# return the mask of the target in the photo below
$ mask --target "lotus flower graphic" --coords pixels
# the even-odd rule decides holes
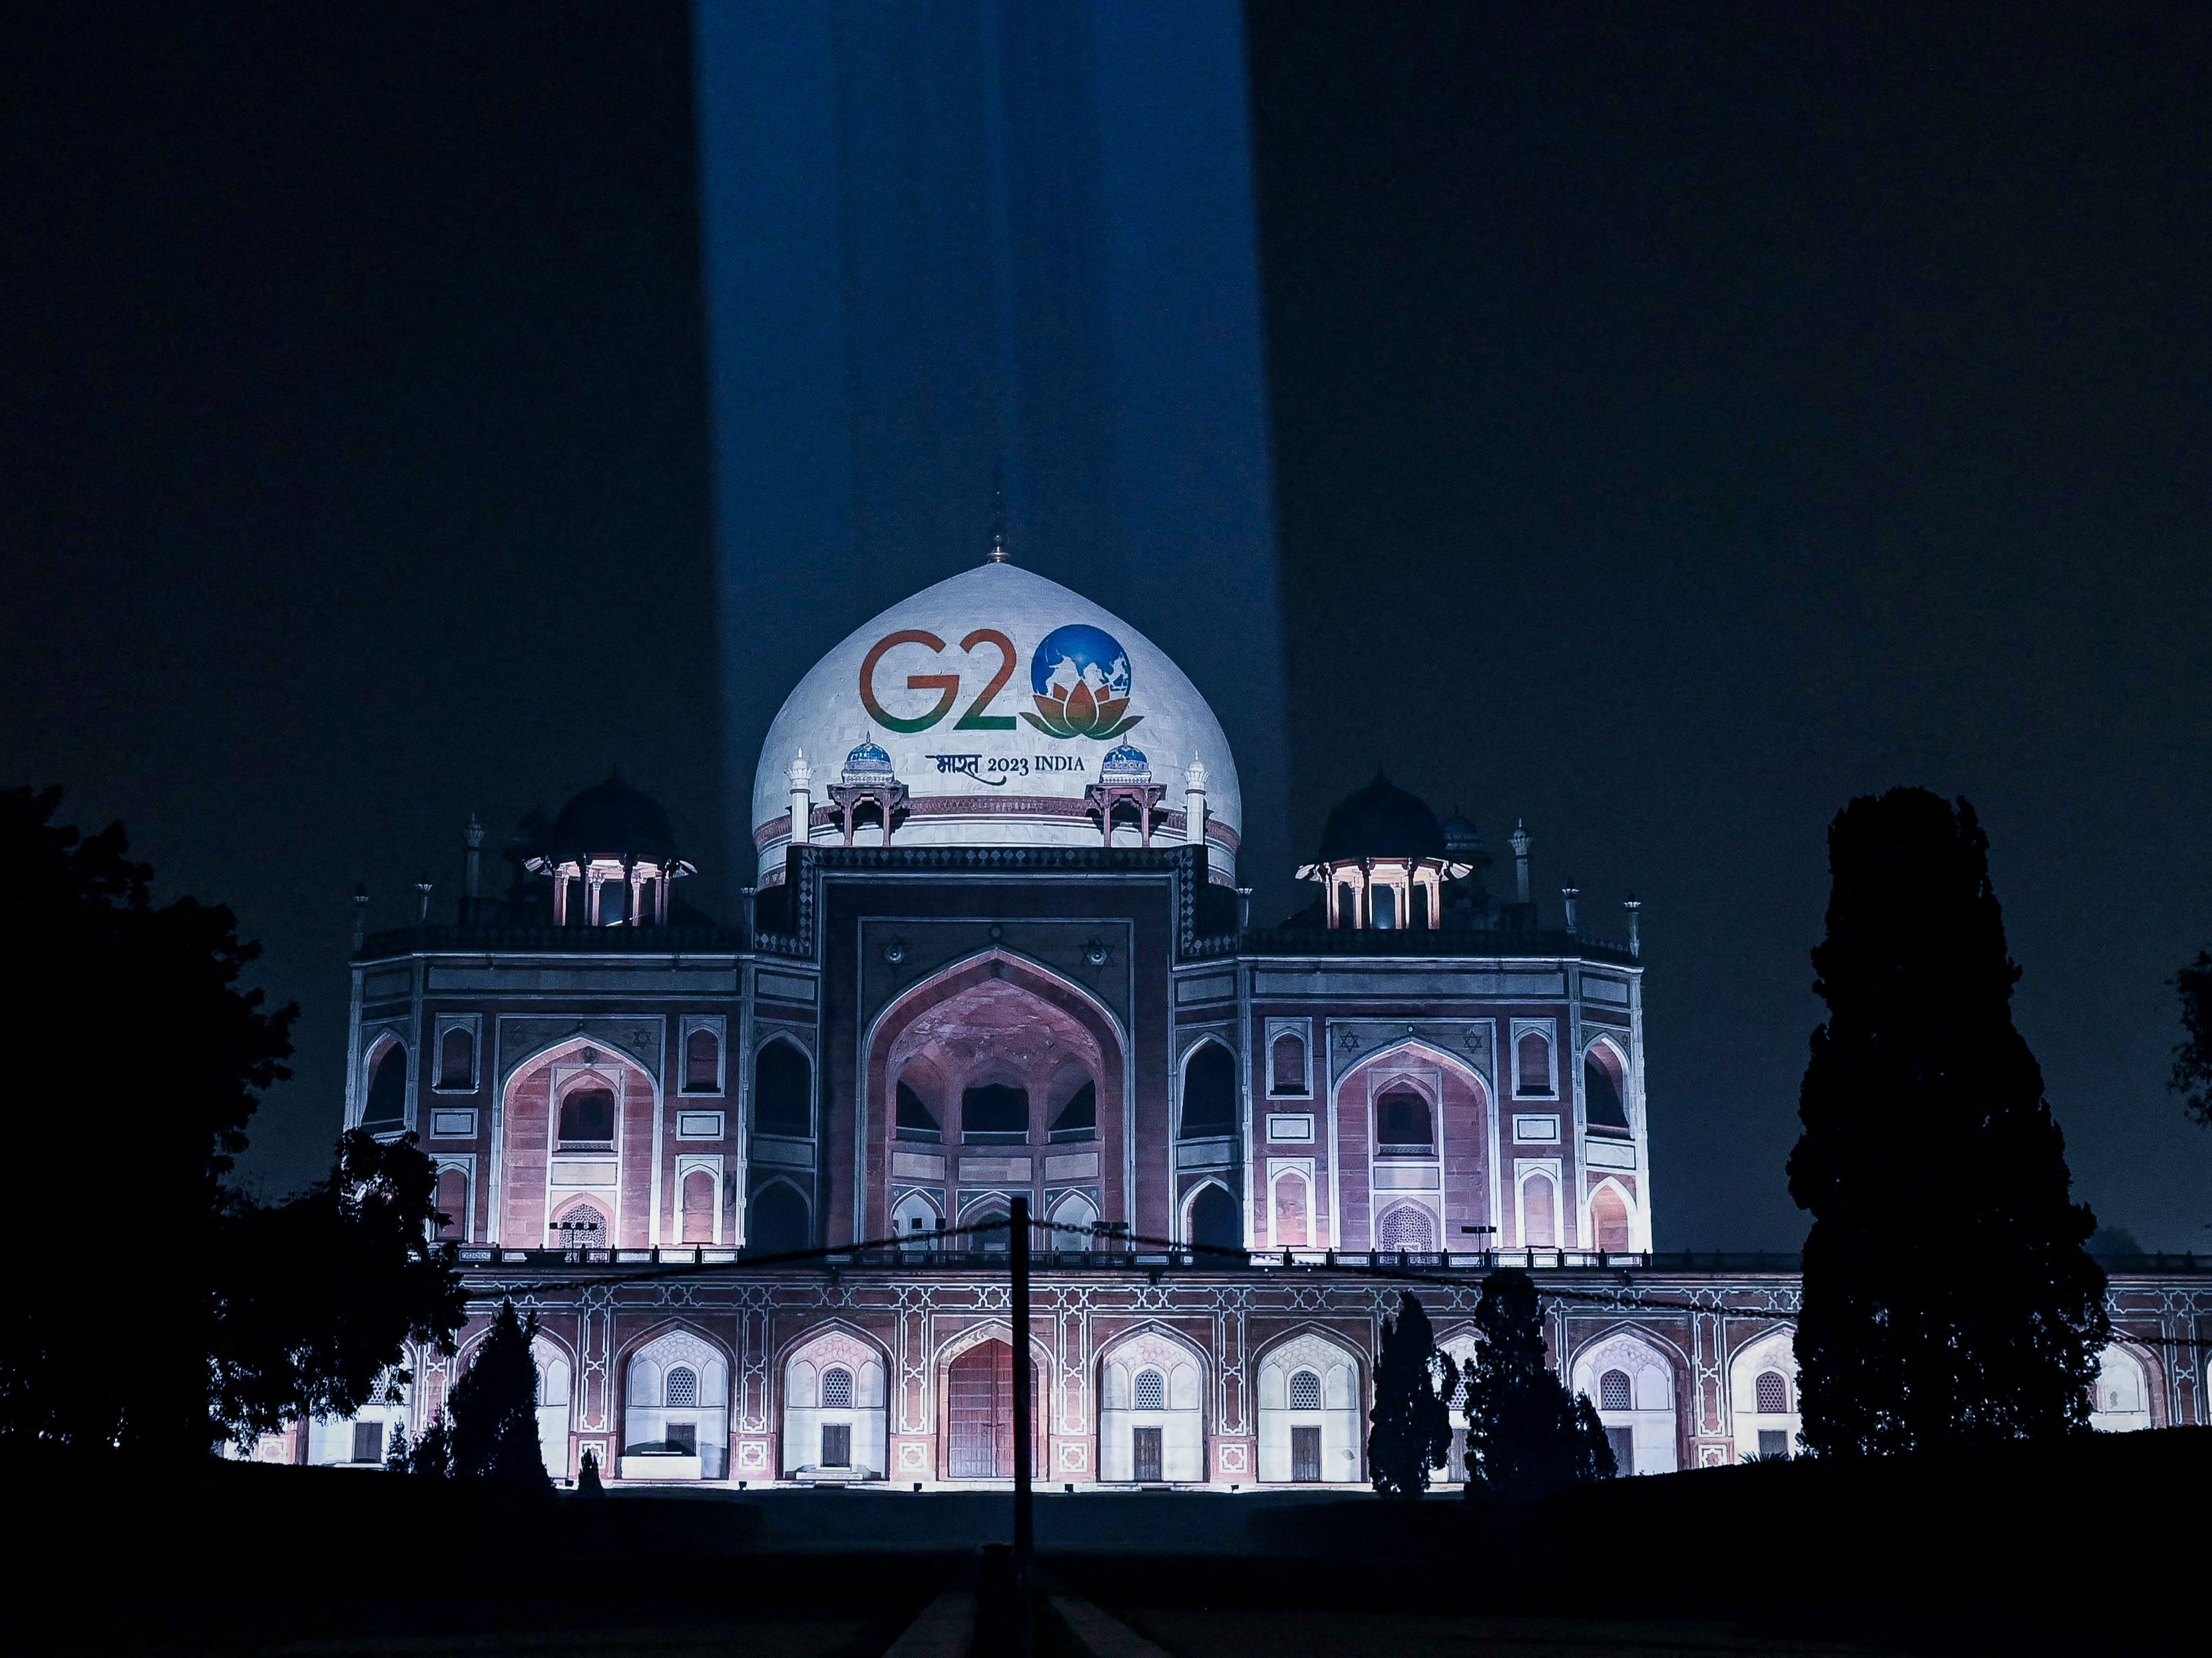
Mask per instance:
[[[1140,722],[1143,716],[1127,716],[1132,680],[1127,655],[1116,640],[1098,627],[1075,623],[1053,631],[1038,646],[1030,665],[1036,712],[1022,714],[1030,724],[1056,738],[1089,737],[1102,740],[1115,738]]]

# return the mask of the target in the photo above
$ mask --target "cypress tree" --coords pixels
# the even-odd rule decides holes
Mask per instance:
[[[1431,1469],[1443,1466],[1452,1435],[1448,1403],[1437,1388],[1440,1358],[1434,1345],[1432,1328],[1418,1298],[1402,1292],[1400,1314],[1385,1323],[1375,1373],[1375,1396],[1369,1452],[1373,1484],[1378,1493],[1418,1496],[1429,1487]]]
[[[2212,951],[2200,951],[2194,961],[2180,970],[2171,983],[2179,994],[2185,1039],[2176,1048],[2169,1086],[2183,1097],[2186,1113],[2201,1125],[2212,1127]]]
[[[1814,1032],[1800,1101],[1803,1131],[1788,1165],[1792,1198],[1814,1217],[1804,1254],[1803,1305],[1796,1337],[1806,1442],[1819,1454],[1870,1455],[1950,1443],[2051,1438],[2083,1429],[2100,1351],[2109,1336],[2103,1273],[2082,1247],[2095,1227],[2088,1207],[2071,1202],[2063,1139],[2045,1099],[2040,1069],[2011,1020],[2009,999],[2020,971],[2007,955],[2001,912],[1988,875],[1988,840],[1971,807],[1913,788],[1855,800],[1836,817],[1828,835],[1832,885],[1825,940],[1812,956],[1828,1020]]]
[[[1537,1291],[1526,1271],[1510,1269],[1497,1271],[1486,1280],[1475,1319],[1483,1342],[1466,1368],[1464,1411],[1469,1424],[1467,1456],[1470,1498],[1482,1493],[1517,1499],[1542,1496],[1578,1482],[1613,1477],[1618,1466],[1598,1417],[1587,1398],[1575,1399],[1548,1366]]]
[[[536,1373],[529,1346],[538,1327],[534,1313],[525,1323],[507,1301],[467,1370],[453,1389],[448,1416],[453,1465],[455,1474],[539,1488],[549,1485],[538,1433]]]
[[[441,1416],[434,1419],[420,1440],[410,1450],[405,1466],[406,1472],[438,1478],[452,1478],[453,1472],[451,1436]]]

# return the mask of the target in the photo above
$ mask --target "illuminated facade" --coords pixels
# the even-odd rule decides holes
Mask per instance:
[[[1417,1288],[1447,1349],[1466,1354],[1481,1273],[1500,1261],[1538,1271],[1562,1372],[1597,1405],[1626,1467],[1646,1472],[1787,1451],[1796,1435],[1793,1263],[1656,1257],[1644,1070],[1643,969],[1630,908],[1625,940],[1595,937],[1570,891],[1552,928],[1530,893],[1530,839],[1516,829],[1512,899],[1489,895],[1483,841],[1379,776],[1332,813],[1312,863],[1313,904],[1280,927],[1253,927],[1237,881],[1242,813],[1234,760],[1204,699],[1142,634],[1064,588],[996,560],[896,605],[835,649],[791,693],[759,756],[750,812],[758,879],[734,928],[684,908],[684,856],[659,807],[616,777],[517,834],[506,896],[479,895],[472,862],[457,922],[361,940],[356,949],[348,1123],[422,1138],[483,1323],[502,1295],[536,1311],[548,1466],[568,1477],[587,1449],[617,1479],[978,1481],[1012,1473],[1004,1217],[1018,1193],[1042,1222],[1034,1322],[1041,1477],[1075,1484],[1361,1482],[1371,1359],[1395,1289],[1328,1268],[1370,1262],[1435,1274]],[[2115,1349],[2099,1399],[2104,1426],[2197,1419],[2196,1381],[2157,1357],[2211,1301],[2179,1280],[2142,1295],[2139,1347]],[[294,1454],[340,1462],[372,1454],[389,1422],[434,1415],[456,1363],[422,1356],[412,1394],[351,1423],[313,1424]],[[830,1248],[798,1265],[750,1258]]]

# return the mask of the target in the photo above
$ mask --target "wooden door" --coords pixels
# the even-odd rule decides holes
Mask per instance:
[[[1322,1479],[1322,1431],[1320,1426],[1294,1426],[1291,1429],[1291,1478],[1297,1482],[1316,1483]]]
[[[981,1344],[957,1359],[946,1372],[947,1475],[953,1478],[1012,1478],[1014,1439],[1012,1347],[994,1340]],[[1032,1421],[1035,1443],[1041,1447],[1043,1440],[1042,1418],[1036,1410],[1036,1375],[1032,1375]],[[1041,1457],[1033,1465],[1042,1467]]]
[[[820,1466],[831,1468],[844,1468],[850,1466],[850,1442],[851,1429],[849,1424],[824,1424],[822,1428],[822,1442]]]
[[[1162,1429],[1156,1426],[1134,1428],[1133,1450],[1134,1478],[1139,1482],[1153,1483],[1162,1481]]]

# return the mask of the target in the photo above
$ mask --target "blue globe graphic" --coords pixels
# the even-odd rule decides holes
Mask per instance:
[[[1127,654],[1116,640],[1101,629],[1090,625],[1074,624],[1060,627],[1044,637],[1032,657],[1032,691],[1041,696],[1057,681],[1065,691],[1079,681],[1089,686],[1094,696],[1127,697],[1132,679]]]

